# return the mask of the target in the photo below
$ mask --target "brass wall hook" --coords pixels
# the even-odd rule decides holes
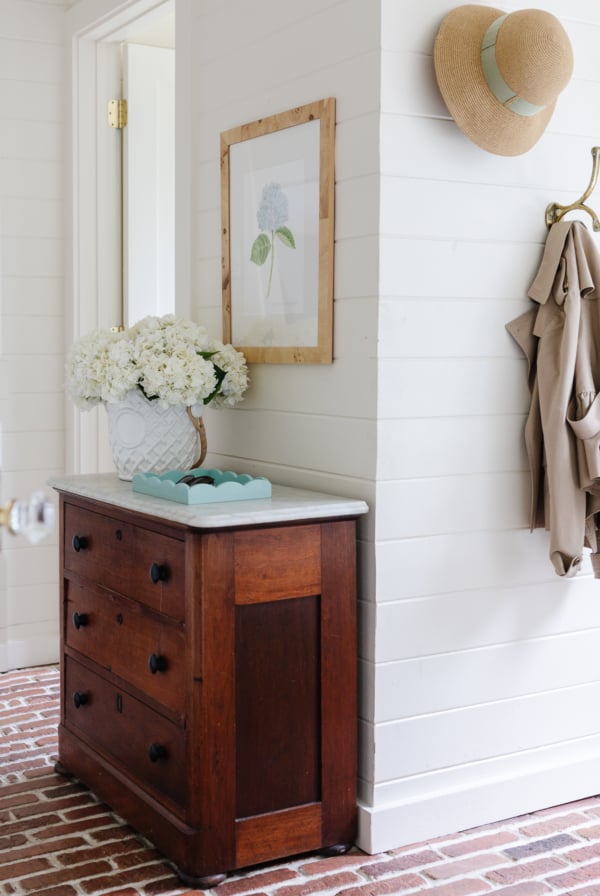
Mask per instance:
[[[575,210],[583,210],[591,216],[594,231],[600,231],[600,221],[594,210],[585,204],[585,201],[590,195],[596,186],[598,179],[600,164],[600,146],[594,146],[591,151],[593,160],[593,165],[591,178],[588,187],[578,200],[571,204],[567,205],[561,205],[557,203],[552,203],[547,206],[545,217],[546,225],[549,229],[554,223],[557,223],[567,212]]]

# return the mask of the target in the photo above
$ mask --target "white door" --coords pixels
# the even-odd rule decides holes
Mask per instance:
[[[175,204],[175,50],[166,48],[126,43],[123,55],[124,94],[128,105],[128,121],[123,133],[124,143],[123,193],[124,233],[124,324],[129,326],[146,315],[162,315],[175,312],[175,264],[174,260]]]

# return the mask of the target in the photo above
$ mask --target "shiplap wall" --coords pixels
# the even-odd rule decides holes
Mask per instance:
[[[380,36],[379,5],[365,0],[307,0],[301,4],[264,0],[249,5],[245,0],[202,0],[192,6],[194,54],[191,74],[193,135],[192,162],[193,249],[192,302],[194,316],[216,332],[221,332],[220,133],[230,128],[328,96],[336,97],[336,189],[334,320],[334,365],[251,365],[251,390],[239,409],[206,413],[210,458],[218,467],[244,469],[287,484],[361,498],[374,505],[376,463],[378,281],[379,277],[379,126]],[[374,598],[373,516],[360,522],[361,607]],[[373,694],[375,665],[367,660],[361,669],[361,690]],[[363,754],[361,775],[368,777],[371,758]]]
[[[232,411],[209,411],[206,415],[211,457],[218,464],[244,463],[246,469],[289,483],[371,500],[374,482],[377,391],[376,338],[378,266],[378,168],[379,18],[376,6],[360,0],[309,0],[301,5],[265,0],[257,6],[244,0],[202,1],[192,5],[194,50],[191,77],[193,133],[192,167],[193,223],[192,305],[194,316],[214,332],[221,332],[220,133],[234,126],[328,96],[337,98],[334,365],[251,365],[251,388],[243,404]]]
[[[545,236],[544,209],[549,200],[565,201],[579,194],[589,179],[592,145],[599,140],[594,113],[600,86],[593,65],[600,15],[593,2],[541,4],[564,20],[575,48],[576,73],[542,142],[527,155],[511,159],[489,155],[468,142],[449,118],[435,85],[431,53],[439,21],[454,5],[436,0],[420,6],[385,0],[376,8],[368,2],[311,2],[299,8],[264,0],[250,11],[243,2],[204,2],[196,14],[197,53],[193,67],[195,313],[218,327],[220,312],[218,137],[220,130],[327,95],[337,97],[336,168],[335,364],[332,369],[254,367],[252,392],[243,408],[210,423],[211,447],[220,463],[238,462],[281,481],[363,496],[373,509],[361,532],[360,846],[373,852],[591,793],[600,769],[599,661],[600,589],[587,568],[576,582],[558,581],[548,561],[546,535],[526,532],[529,486],[521,433],[528,401],[524,365],[503,326],[526,306],[525,293],[538,265]]]
[[[395,0],[308,0],[302,5],[264,0],[194,0],[181,5],[189,19],[191,121],[192,293],[193,317],[220,331],[220,258],[219,131],[328,95],[337,97],[336,174],[335,364],[326,368],[253,366],[249,399],[237,410],[207,415],[211,461],[238,465],[280,481],[366,498],[372,509],[360,532],[361,662],[361,847],[376,851],[595,792],[600,773],[599,650],[600,586],[586,569],[578,579],[564,582],[555,577],[547,557],[547,536],[527,533],[528,480],[521,436],[527,401],[524,365],[503,326],[526,306],[525,292],[538,265],[545,236],[543,212],[549,200],[570,201],[588,184],[591,146],[599,142],[597,51],[600,23],[596,0],[549,0],[540,5],[561,17],[574,45],[576,72],[542,141],[529,154],[509,160],[476,149],[450,121],[435,85],[430,51],[440,20],[456,4],[434,0],[418,5]],[[63,313],[62,299],[28,299],[23,326]],[[38,348],[40,361],[28,390],[39,393],[60,369]],[[23,493],[51,471],[54,462],[38,472],[33,464],[14,484]],[[49,14],[51,5],[0,0],[0,8]],[[15,422],[15,464],[29,439],[27,425]],[[13,580],[32,593],[33,561]],[[10,416],[3,414],[3,471],[6,467]],[[1,310],[4,352],[8,308],[4,279]],[[47,417],[38,447],[53,431]],[[51,141],[27,151],[46,153]],[[0,558],[8,567],[13,547]]]
[[[14,497],[28,498],[32,491],[44,488],[48,476],[62,471],[64,461],[63,348],[64,306],[63,173],[62,169],[64,120],[64,5],[60,0],[0,0],[0,296],[1,504]],[[2,559],[0,570],[0,670],[57,660],[58,648],[57,593],[58,555],[56,534],[34,549],[21,536],[13,538],[2,532]]]
[[[436,87],[431,54],[438,23],[455,4],[438,0],[418,5],[382,0],[380,288],[376,537],[376,602],[369,607],[376,683],[372,707],[363,707],[362,754],[374,757],[370,777],[361,783],[363,842],[377,850],[513,815],[595,792],[600,771],[600,583],[591,577],[589,565],[577,580],[561,581],[552,573],[546,533],[527,531],[529,483],[521,433],[528,404],[525,364],[503,325],[527,307],[526,291],[539,265],[545,235],[544,210],[549,201],[571,202],[586,188],[591,172],[591,147],[600,142],[600,78],[595,61],[600,40],[600,9],[594,0],[548,0],[526,4],[555,13],[565,25],[575,50],[575,72],[544,137],[529,153],[515,158],[498,157],[475,147],[453,124]]]

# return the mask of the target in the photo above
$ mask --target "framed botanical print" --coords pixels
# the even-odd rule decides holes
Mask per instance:
[[[242,351],[250,363],[332,363],[333,352],[334,153],[335,125],[335,99],[327,98],[229,130],[221,134],[222,260],[223,339]]]

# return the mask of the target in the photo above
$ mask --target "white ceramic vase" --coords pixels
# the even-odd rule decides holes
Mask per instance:
[[[203,459],[199,439],[199,433],[203,426],[201,417],[195,420],[183,405],[160,407],[157,401],[148,401],[138,389],[129,391],[123,401],[106,403],[109,433],[112,455],[120,479],[131,480],[136,473],[149,472],[160,474],[173,469],[189,469],[201,463]]]

